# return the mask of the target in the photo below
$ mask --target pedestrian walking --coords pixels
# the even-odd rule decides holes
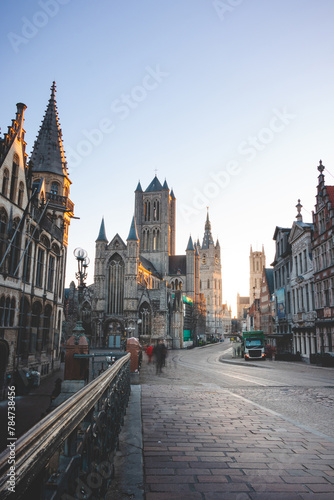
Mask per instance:
[[[156,373],[162,373],[162,367],[165,366],[165,361],[166,357],[167,349],[164,343],[163,339],[160,339],[158,343],[155,347],[153,351],[155,359],[156,367]]]
[[[151,363],[152,362],[153,350],[153,346],[151,345],[149,345],[146,350],[146,353],[148,357],[148,363]]]

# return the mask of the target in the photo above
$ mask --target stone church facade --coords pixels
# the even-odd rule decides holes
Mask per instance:
[[[144,192],[139,182],[135,192],[135,209],[126,243],[117,233],[109,242],[106,236],[105,222],[103,218],[96,243],[95,258],[94,297],[92,306],[93,344],[97,347],[117,347],[121,339],[137,336],[143,344],[155,342],[158,338],[164,338],[171,348],[185,347],[200,337],[207,339],[213,334],[222,335],[221,318],[221,278],[220,247],[218,242],[214,245],[211,233],[211,227],[208,217],[202,246],[198,243],[194,243],[190,235],[185,255],[175,255],[175,238],[176,199],[173,190],[169,189],[166,180],[162,186],[156,175]]]

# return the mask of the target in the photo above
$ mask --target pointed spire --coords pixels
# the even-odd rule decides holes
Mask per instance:
[[[169,190],[169,189],[166,179],[165,180],[163,185],[163,189],[165,189]]]
[[[129,233],[127,240],[127,241],[131,240],[132,241],[139,241],[139,239],[136,224],[135,217],[133,216],[131,225]]]
[[[108,242],[106,235],[105,229],[104,218],[103,216],[102,220],[98,237],[96,241],[96,242],[99,241],[104,242]]]
[[[297,213],[296,218],[298,222],[302,222],[303,220],[302,213],[301,215],[301,210],[302,206],[300,202],[300,199],[298,199],[298,204],[296,205],[297,211]]]
[[[140,181],[139,181],[136,189],[135,192],[143,192]]]
[[[173,189],[172,189],[170,193],[171,198],[174,200],[176,199],[174,194]]]
[[[191,235],[190,236],[188,242],[188,244],[186,250],[187,251],[194,251],[194,247]]]
[[[208,249],[210,245],[214,245],[214,243],[211,231],[211,224],[209,218],[209,210],[207,206],[207,216],[205,225],[205,229],[202,246],[202,249]]]
[[[53,173],[67,177],[67,164],[63,147],[62,136],[58,115],[55,97],[56,86],[54,81],[51,88],[51,94],[45,114],[34,145],[30,160],[34,172],[46,172]]]

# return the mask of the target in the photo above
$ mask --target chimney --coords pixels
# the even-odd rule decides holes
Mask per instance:
[[[19,140],[21,139],[23,128],[24,114],[25,110],[27,107],[25,104],[21,103],[17,103],[16,106],[17,106],[16,119],[19,125],[18,128],[17,136]]]

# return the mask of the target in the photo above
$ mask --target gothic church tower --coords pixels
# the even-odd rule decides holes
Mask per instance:
[[[266,259],[263,244],[262,246],[262,251],[253,251],[251,245],[250,250],[250,255],[249,259],[250,265],[250,286],[249,290],[250,304],[252,304],[255,299],[259,299],[261,290],[262,274],[263,269],[266,265]]]
[[[211,229],[211,224],[209,218],[209,213],[207,213],[207,217],[205,225],[205,230],[202,245],[201,247],[198,241],[197,246],[199,251],[200,259],[199,263],[200,279],[200,292],[204,294],[206,301],[207,320],[206,321],[207,335],[218,336],[222,334],[222,291],[221,268],[221,253],[219,241],[214,244]]]
[[[175,206],[176,200],[172,189],[170,193],[166,180],[162,186],[156,175],[144,193],[139,182],[135,192],[135,216],[140,244],[139,252],[153,264],[158,272],[164,276],[168,275],[169,269],[169,256],[175,254]]]

